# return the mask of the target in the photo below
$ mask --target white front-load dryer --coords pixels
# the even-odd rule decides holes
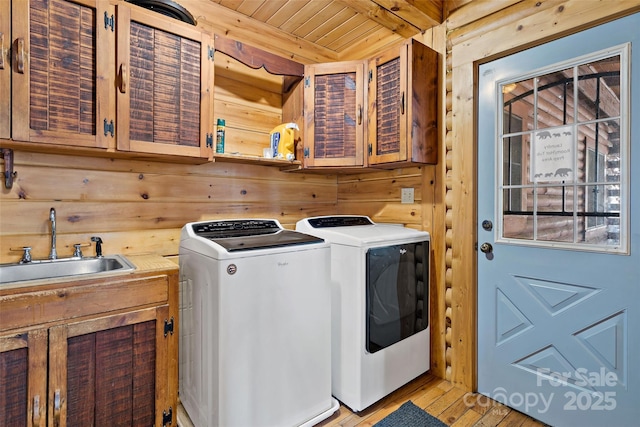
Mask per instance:
[[[365,216],[343,216],[308,217],[297,223],[296,230],[325,239],[331,246],[332,326],[332,395],[354,411],[360,411],[430,369],[429,289],[430,233],[395,225],[375,223]]]
[[[179,395],[186,412],[196,427],[312,426],[333,413],[340,405],[331,395],[329,247],[322,239],[283,228],[277,220],[245,219],[191,222],[182,228],[179,253],[180,273],[180,314]]]

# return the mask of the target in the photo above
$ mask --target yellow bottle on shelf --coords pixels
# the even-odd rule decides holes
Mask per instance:
[[[272,152],[273,158],[284,159],[291,161],[295,160],[295,147],[294,130],[299,130],[298,124],[291,122],[289,123],[281,124],[275,127],[270,133],[270,145]]]

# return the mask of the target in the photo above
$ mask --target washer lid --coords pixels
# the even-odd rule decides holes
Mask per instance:
[[[399,224],[377,223],[372,222],[370,218],[366,216],[350,215],[339,215],[335,216],[311,217],[296,222],[296,231],[306,233],[320,237],[333,244],[337,244],[363,247],[384,244],[392,244],[425,240],[431,240],[428,232],[412,229]]]
[[[226,220],[220,221],[192,223],[192,230],[198,236],[215,242],[229,252],[271,248],[296,245],[318,243],[325,241],[321,238],[282,228],[278,221],[268,220]]]

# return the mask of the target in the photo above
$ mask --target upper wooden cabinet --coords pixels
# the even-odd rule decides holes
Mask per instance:
[[[105,28],[103,16],[113,16],[113,7],[105,0],[84,0],[80,1],[60,0],[40,0],[18,1],[1,1],[3,58],[0,68],[4,89],[8,78],[11,82],[11,98],[3,95],[2,116],[0,123],[0,136],[21,141],[74,146],[108,148],[110,135],[104,133],[103,121],[114,116],[113,69],[113,48],[116,34],[109,28]],[[10,98],[11,108],[4,107]],[[11,16],[11,22],[7,22],[7,16]]]
[[[117,150],[208,158],[212,151],[206,144],[213,141],[213,117],[212,106],[213,76],[212,72],[213,40],[211,36],[192,26],[140,8],[118,5],[117,10],[117,137]]]
[[[365,63],[361,61],[341,62],[317,64],[305,67],[304,92],[304,167],[361,167],[365,165],[364,146],[365,119],[364,76]]]
[[[84,147],[106,149],[109,153],[118,151],[162,156],[166,159],[185,157],[208,160],[212,154],[206,143],[213,139],[212,93],[213,89],[212,60],[214,39],[199,28],[142,8],[124,3],[112,4],[107,0],[14,0],[0,2],[0,39],[2,55],[0,61],[0,88],[10,88],[12,97],[2,97],[0,117],[0,138],[62,147]]]
[[[369,60],[368,75],[368,162],[370,166],[389,166],[396,167],[412,164],[428,163],[433,164],[437,163],[437,115],[438,53],[415,40],[409,39],[398,48],[389,50]]]
[[[388,50],[365,62],[353,61],[310,65],[305,68],[304,95],[304,113],[305,119],[304,142],[304,167],[375,167],[388,168],[437,163],[438,53],[415,40],[409,39],[399,46]]]

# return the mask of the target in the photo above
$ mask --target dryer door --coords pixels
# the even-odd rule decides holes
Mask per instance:
[[[425,241],[372,248],[366,252],[366,348],[369,353],[374,353],[427,328],[428,324],[429,241]]]

